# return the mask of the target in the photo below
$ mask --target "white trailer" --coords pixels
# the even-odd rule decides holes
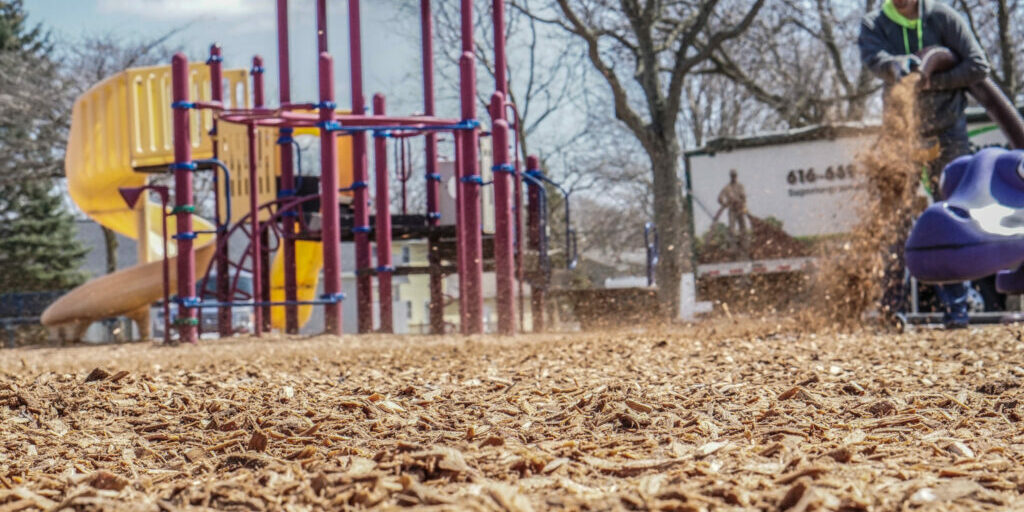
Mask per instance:
[[[685,154],[685,181],[692,214],[691,227],[694,237],[707,236],[720,209],[718,195],[730,180],[730,171],[734,169],[746,193],[746,208],[753,217],[776,219],[788,235],[800,239],[811,239],[847,233],[858,222],[857,196],[866,186],[856,167],[858,152],[869,151],[880,130],[879,124],[844,124],[810,127],[797,130],[746,137],[716,139],[704,147]],[[710,278],[759,273],[798,272],[810,267],[806,257],[780,263],[776,260],[749,260],[723,261],[698,266],[697,278]],[[968,117],[972,145],[978,148],[1006,144],[1006,138],[983,110],[971,110]]]

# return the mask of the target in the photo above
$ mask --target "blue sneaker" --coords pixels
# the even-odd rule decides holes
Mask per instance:
[[[969,326],[969,320],[967,312],[965,310],[961,312],[954,312],[946,311],[943,315],[943,325],[946,330],[964,329]]]
[[[944,309],[943,320],[943,324],[946,329],[962,329],[967,328],[969,324],[967,294],[967,287],[962,283],[953,283],[938,286],[938,294],[943,303]]]

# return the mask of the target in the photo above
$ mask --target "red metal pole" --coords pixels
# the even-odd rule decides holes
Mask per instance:
[[[463,145],[461,133],[453,132],[454,148],[453,176],[456,186],[455,202],[456,206],[456,264],[458,272],[460,333],[469,334],[466,311],[467,305],[466,279],[462,273],[466,266],[466,249],[465,234],[463,228],[465,221],[464,203],[463,199],[464,193],[459,179],[461,175],[461,164],[463,160],[463,154],[462,149]]]
[[[514,136],[515,142],[513,147],[515,175],[514,186],[514,207],[515,243],[516,249],[515,253],[518,285],[518,291],[520,323],[520,329],[525,330],[525,314],[523,281],[524,283],[524,257],[525,253],[523,232],[524,230],[522,212],[523,207],[522,186],[522,169],[520,163],[520,148],[518,127],[518,113],[513,121],[516,123]]]
[[[392,296],[392,252],[390,198],[389,189],[389,175],[387,167],[387,155],[386,138],[381,134],[375,134],[374,140],[376,180],[375,196],[376,216],[375,238],[377,253],[378,296],[380,315],[380,331],[386,333],[394,333],[394,327]],[[373,98],[373,114],[381,116],[385,115],[385,99],[383,95],[377,93]]]
[[[159,193],[161,199],[162,213],[162,243],[163,257],[162,259],[163,287],[164,341],[165,345],[169,345],[171,341],[170,324],[170,288],[169,265],[167,224],[167,214],[168,194],[165,186],[164,190]],[[144,201],[143,208],[147,207]]]
[[[263,64],[263,60],[261,56],[257,55],[253,57],[252,64],[251,74],[253,82],[254,100],[254,107],[260,108],[265,106],[265,92],[263,76],[264,71]]]
[[[192,174],[190,167],[192,163],[190,124],[189,89],[189,74],[188,61],[184,54],[178,53],[172,57],[172,88],[175,169],[174,173],[177,234],[177,280],[178,296],[181,300],[178,313],[179,335],[182,342],[195,343],[198,321],[194,310],[183,301],[195,298],[195,256],[193,244],[194,234],[190,209],[193,205]]]
[[[505,20],[505,4],[504,0],[493,0],[492,6],[493,20],[493,28],[496,90],[502,93],[504,98],[508,98],[507,69],[506,59]],[[504,118],[504,105],[502,105],[500,118]]]
[[[217,276],[216,281],[216,291],[217,301],[223,304],[231,300],[229,269],[229,257],[226,234],[218,229],[216,236],[216,246],[215,263]],[[211,79],[211,102],[223,102],[222,52],[219,45],[213,44],[210,48],[210,56],[208,62]],[[223,306],[218,309],[218,333],[220,337],[228,337],[233,334],[232,313],[232,306]],[[217,119],[214,115],[212,128],[210,134],[213,141],[213,158],[219,158],[219,148],[217,142]],[[219,229],[221,222],[220,212],[222,205],[219,192],[215,197],[215,224]],[[230,194],[229,183],[220,184],[216,170],[214,175],[218,188],[223,188],[225,195]]]
[[[460,277],[466,279],[466,326],[469,334],[483,333],[483,314],[482,276],[483,268],[480,205],[480,177],[478,171],[478,145],[479,129],[475,127],[468,130],[459,130],[463,140],[462,149],[463,155],[460,185],[464,194],[460,199],[464,205],[463,241],[466,247],[465,267],[460,269]],[[472,0],[461,0],[461,19],[463,52],[460,58],[460,91],[462,120],[476,122],[476,85],[473,28]]]
[[[281,250],[283,251],[285,298],[289,305],[285,306],[285,331],[289,334],[297,334],[299,329],[298,309],[294,302],[298,300],[297,291],[295,241],[293,237],[295,232],[295,217],[297,208],[284,213],[282,225],[284,236],[281,242]],[[287,0],[277,0],[277,11],[279,86],[279,94],[280,104],[290,103],[290,71]],[[281,189],[278,194],[287,195],[297,193],[293,165],[293,147],[291,141],[293,130],[289,128],[281,128],[279,132],[280,148]]]
[[[424,109],[425,116],[435,116],[433,44],[433,26],[430,0],[421,0],[421,26]],[[435,226],[439,225],[440,220],[439,207],[439,199],[440,177],[437,173],[437,134],[433,132],[428,132],[425,138],[427,198],[427,208],[430,225]]]
[[[353,133],[353,196],[354,234],[357,269],[368,269],[372,266],[369,236],[369,215],[367,183],[368,179],[367,144],[365,132]],[[349,0],[349,29],[350,71],[353,114],[360,115],[365,112],[365,99],[363,93],[360,6],[359,0]],[[357,275],[356,282],[358,332],[364,333],[373,331],[372,298],[372,281],[370,275]]]
[[[514,199],[511,206],[513,211],[512,218],[507,220],[512,224],[507,228],[502,225],[501,215],[507,215],[507,207],[499,204],[499,194],[502,201],[508,200],[508,193],[499,190],[507,185],[508,172],[501,172],[502,177],[495,176],[495,206],[496,210],[495,261],[497,274],[499,331],[506,334],[506,327],[503,323],[502,315],[505,308],[500,303],[507,299],[512,306],[515,301],[515,292],[513,284],[510,279],[509,290],[502,290],[503,268],[501,258],[505,257],[506,248],[498,246],[505,234],[504,230],[508,229],[511,236],[509,241],[512,260],[511,266],[518,269],[519,295],[522,300],[522,278],[521,257],[517,257],[517,251],[521,249],[521,226],[520,219],[521,197],[521,181],[517,158],[510,172],[513,176],[512,192]],[[506,100],[509,96],[507,72],[505,25],[505,0],[493,0],[492,7],[496,90],[500,93],[501,104],[496,103],[498,96],[492,97],[492,120],[496,123],[492,126],[495,166],[510,164],[508,153],[509,125],[506,118]],[[510,308],[509,321],[513,325],[511,334],[514,330],[514,314]],[[500,128],[505,133],[499,134],[498,119],[504,121],[504,126]],[[499,159],[498,147],[502,147],[504,159]],[[501,146],[500,136],[505,136],[504,146]],[[519,148],[514,146],[511,151],[517,152]]]
[[[260,243],[260,272],[259,276],[260,286],[260,295],[258,299],[268,303],[270,299],[270,281],[269,240],[269,233],[263,230],[259,233]],[[263,75],[264,71],[262,58],[258,55],[253,57],[251,73],[253,82],[254,100],[254,107],[261,108],[265,106],[265,92]],[[261,318],[263,323],[260,328],[267,333],[271,330],[271,311],[270,306],[261,306],[262,310]],[[256,179],[260,179],[257,164]],[[252,136],[256,136],[255,130]],[[254,139],[253,144],[257,143]]]
[[[321,203],[324,289],[325,295],[338,301],[325,305],[325,332],[340,336],[342,332],[342,310],[340,301],[341,287],[340,258],[339,188],[338,184],[337,151],[335,133],[321,127],[320,131],[321,153]],[[334,100],[333,60],[329,54],[321,53],[319,57],[319,97],[321,105],[319,116],[321,123],[332,123],[336,117],[335,108],[327,108]]]
[[[465,334],[483,333],[482,260],[482,244],[480,202],[480,177],[478,173],[478,129],[459,132],[461,156],[458,188],[460,192],[458,200],[461,204],[462,216],[459,226],[460,240],[462,247],[463,265],[459,267],[460,282],[464,283],[461,299],[465,306],[464,316]],[[475,119],[475,94],[463,102],[464,118]],[[464,54],[461,60],[464,74],[474,74],[472,54]],[[466,89],[462,92],[465,98]],[[467,109],[466,104],[472,105]]]
[[[510,165],[509,150],[509,127],[507,121],[503,118],[505,102],[503,94],[497,91],[492,95],[491,104],[493,153],[494,167],[493,179],[495,218],[494,253],[497,291],[496,304],[498,319],[498,332],[507,336],[515,333],[514,249],[511,202],[511,179],[515,169]]]
[[[257,166],[258,160],[258,152],[256,134],[256,124],[250,121],[247,125],[247,139],[248,145],[249,173],[250,241],[250,255],[252,262],[252,297],[254,302],[260,301],[262,297],[262,256],[258,196],[259,190],[258,185],[259,179]],[[263,307],[253,306],[253,323],[255,336],[259,337],[263,330]]]
[[[317,0],[317,9],[316,13],[317,27],[318,55],[328,51],[327,38],[327,17],[326,0]]]
[[[424,112],[428,116],[435,115],[433,53],[433,29],[431,5],[430,0],[421,0],[421,24]],[[426,195],[428,222],[432,226],[440,226],[439,200],[440,177],[437,171],[437,136],[435,132],[428,132],[425,138],[425,155]],[[444,324],[443,311],[444,305],[443,276],[437,271],[430,273],[430,320],[432,334],[443,334]],[[431,266],[440,265],[440,261],[431,261]]]
[[[529,248],[536,251],[540,249],[541,228],[540,223],[541,214],[540,207],[540,192],[537,185],[530,185],[528,189],[527,234]],[[544,328],[544,307],[546,283],[543,282],[543,269],[538,268],[534,277],[531,281],[531,312],[533,328],[533,332],[542,332]],[[538,157],[534,155],[527,156],[526,168],[527,172],[540,170],[540,162]]]
[[[279,79],[279,97],[282,105],[291,101],[290,90],[290,61],[289,42],[288,19],[288,0],[277,0],[277,31],[278,53]]]
[[[401,184],[401,212],[403,216],[407,214],[407,180],[408,176],[406,152],[407,154],[407,142],[405,138],[401,138],[397,140],[400,154],[400,170],[399,177]]]
[[[496,90],[502,93],[507,100],[509,96],[509,86],[507,74],[506,42],[505,35],[505,0],[493,0],[492,7],[494,35],[495,76]],[[514,156],[514,180],[513,189],[514,233],[515,243],[514,254],[519,293],[520,305],[522,305],[523,286],[522,247],[523,240],[521,211],[522,207],[522,182],[519,163],[518,133],[516,135],[514,145],[512,149]],[[508,120],[504,105],[501,117]],[[522,324],[522,308],[520,307],[520,323]],[[518,114],[512,121],[518,123]],[[514,127],[518,130],[518,124]]]

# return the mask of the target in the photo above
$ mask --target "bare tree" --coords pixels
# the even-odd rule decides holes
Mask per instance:
[[[509,100],[516,105],[517,111],[514,127],[520,140],[523,158],[532,151],[544,157],[562,152],[586,134],[585,126],[580,124],[573,129],[566,130],[562,127],[552,128],[579,100],[584,90],[571,85],[583,80],[584,71],[582,53],[572,48],[573,41],[558,36],[545,25],[515,9],[509,9],[506,15],[506,28]],[[442,52],[443,64],[437,69],[444,79],[441,83],[457,84],[458,60],[460,56],[461,29],[459,5],[454,2],[438,2],[434,6],[436,48]],[[495,75],[493,56],[493,19],[489,4],[486,9],[474,9],[474,26],[477,33],[474,51],[480,71],[493,82]],[[494,89],[485,79],[478,88],[478,101],[485,109]],[[446,91],[449,100],[455,100],[458,89],[453,87]],[[531,0],[522,0],[528,6]]]
[[[599,142],[610,140],[605,135],[608,118],[590,115],[608,104],[608,94],[596,94],[587,87],[590,79],[583,44],[565,33],[526,14],[528,9],[509,8],[506,12],[507,68],[509,99],[516,107],[512,126],[519,141],[519,158],[523,160],[530,154],[539,155],[542,169],[575,198],[572,202],[576,213],[587,205],[582,195],[593,189],[601,178],[594,170],[615,159],[613,146]],[[433,7],[435,43],[440,102],[457,104],[458,64],[461,53],[461,13],[457,2],[434,2]],[[494,88],[493,13],[488,2],[487,7],[474,10],[475,45],[474,50],[480,78],[477,100],[482,110],[486,109]],[[564,199],[556,188],[549,190],[549,228],[552,236],[549,248],[555,252],[564,252]],[[408,15],[418,14],[419,2],[407,2],[403,11]],[[412,151],[413,161],[420,162],[420,152]],[[416,30],[414,39],[418,44],[420,34]],[[534,0],[524,0],[524,7]],[[594,239],[584,234],[583,239]]]
[[[975,36],[986,50],[988,56],[993,62],[993,77],[1011,99],[1018,100],[1024,90],[1024,72],[1019,68],[1017,56],[1024,48],[1024,44],[1019,27],[1024,23],[1024,12],[1020,0],[956,0],[954,5],[966,18]]]
[[[683,272],[690,269],[691,242],[685,226],[687,221],[683,206],[679,174],[681,148],[678,125],[683,107],[683,94],[687,78],[727,42],[743,34],[751,25],[764,4],[764,0],[734,1],[707,0],[680,2],[667,2],[656,0],[552,0],[543,8],[534,8],[524,3],[516,4],[533,18],[560,27],[584,42],[589,60],[611,92],[615,118],[624,124],[638,141],[649,159],[653,192],[654,218],[662,237],[662,260],[658,270],[660,300],[673,312],[678,306],[680,278]]]
[[[684,91],[684,106],[680,119],[680,129],[687,148],[701,147],[710,140],[719,137],[736,137],[764,127],[772,122],[770,111],[747,92],[743,86],[723,76],[715,74],[695,74],[688,78]]]
[[[71,82],[71,93],[77,95],[84,92],[96,83],[114,74],[133,67],[167,64],[174,53],[180,49],[176,46],[172,46],[168,43],[185,28],[179,27],[153,37],[134,40],[127,39],[115,33],[88,35],[77,41],[67,41],[62,44],[64,68],[65,74]]]
[[[876,0],[783,0],[770,6],[746,34],[724,45],[714,53],[707,71],[725,76],[742,86],[751,97],[771,108],[784,129],[834,121],[861,120],[868,111],[868,102],[879,87],[869,71],[861,66],[855,43],[861,16],[876,5]]]

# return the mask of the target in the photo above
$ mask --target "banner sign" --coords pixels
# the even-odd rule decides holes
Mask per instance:
[[[800,246],[821,237],[849,232],[858,223],[858,195],[865,190],[864,178],[857,166],[857,156],[862,151],[869,151],[878,135],[878,126],[847,125],[827,127],[815,127],[798,131],[737,139],[716,140],[705,148],[686,154],[686,172],[693,212],[692,222],[697,241],[699,263],[708,263],[807,256],[810,252],[799,250]],[[968,127],[974,148],[1007,144],[1001,131],[983,115],[973,115]]]

